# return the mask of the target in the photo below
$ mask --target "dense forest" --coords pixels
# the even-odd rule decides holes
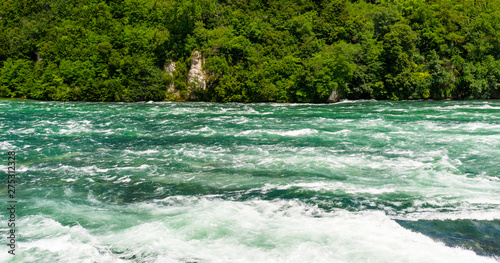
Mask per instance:
[[[171,100],[237,101],[325,102],[333,89],[346,99],[463,99],[500,97],[500,0],[383,0],[361,1],[327,0],[68,0],[0,0],[0,97],[14,97],[47,100],[120,101]],[[206,77],[206,88],[201,89],[187,82],[193,51],[199,51],[204,58],[203,67]],[[175,62],[175,70],[170,74],[166,68],[171,62]]]

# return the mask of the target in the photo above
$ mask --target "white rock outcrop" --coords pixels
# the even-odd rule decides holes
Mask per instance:
[[[172,61],[170,61],[167,65],[166,63],[165,70],[168,74],[173,75],[174,70],[175,72],[176,67],[176,63]]]
[[[43,60],[41,56],[39,55],[39,51],[37,51],[35,52],[37,59],[36,57],[36,62],[39,62]]]
[[[176,68],[176,63],[172,61],[170,61],[167,65],[166,63],[164,68],[167,73],[171,76],[173,77],[174,74],[173,74]],[[168,91],[169,93],[176,94],[177,94],[178,96],[179,92],[175,90],[175,87],[174,80],[172,77],[172,81],[169,86]]]
[[[188,82],[190,97],[190,99],[196,99],[196,98],[193,93],[193,89],[200,89],[205,90],[206,86],[205,77],[205,75],[202,68],[204,63],[204,59],[198,50],[192,53],[191,62],[191,67],[188,76]]]
[[[329,103],[334,103],[340,101],[340,97],[341,98],[339,93],[334,89],[333,88],[332,92],[327,101]]]

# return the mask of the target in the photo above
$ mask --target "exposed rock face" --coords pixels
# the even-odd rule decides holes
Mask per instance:
[[[191,66],[188,77],[189,95],[192,100],[196,99],[196,97],[193,93],[193,89],[194,90],[200,89],[205,90],[206,86],[204,73],[202,69],[203,63],[204,65],[204,60],[200,53],[201,52],[196,51],[192,54],[191,61]]]
[[[175,71],[176,67],[176,66],[175,62],[171,61],[169,62],[171,63],[166,64],[165,67],[164,66],[166,72],[171,76],[173,76],[173,72]],[[173,80],[172,83],[169,85],[168,92],[174,94],[179,95],[179,91],[176,91],[175,89],[175,85]]]
[[[334,103],[340,101],[340,97],[341,98],[339,93],[334,89],[333,88],[332,92],[327,101],[329,103]]]
[[[173,75],[173,73],[175,70],[176,66],[175,62],[170,61],[170,63],[168,63],[165,67],[165,71],[171,75]]]
[[[39,62],[43,60],[40,56],[39,53],[39,51],[36,51],[35,53],[37,57],[36,62]]]

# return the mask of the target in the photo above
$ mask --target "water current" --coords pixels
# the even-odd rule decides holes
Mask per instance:
[[[0,229],[3,235],[0,262],[357,262],[498,262],[500,257],[500,101],[347,101],[335,104],[233,104],[170,102],[130,103],[44,102],[25,100],[0,100],[0,141],[2,181],[0,185]],[[6,237],[9,214],[6,176],[8,151],[16,152],[16,256],[9,255]]]

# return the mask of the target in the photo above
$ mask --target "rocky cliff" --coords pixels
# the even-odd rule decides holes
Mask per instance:
[[[329,103],[334,103],[340,101],[340,97],[341,98],[339,93],[334,89],[333,88],[332,92],[327,101]]]
[[[194,92],[197,90],[205,90],[206,87],[205,76],[202,68],[204,63],[204,59],[202,55],[201,55],[199,51],[195,51],[192,55],[191,60],[191,67],[189,71],[188,78],[188,90],[189,96],[192,101],[196,99]]]

